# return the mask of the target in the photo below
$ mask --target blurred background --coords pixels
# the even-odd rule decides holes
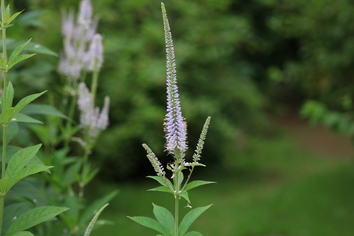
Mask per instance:
[[[205,235],[285,235],[314,236],[353,235],[354,227],[352,220],[354,216],[353,187],[354,175],[352,138],[354,134],[353,110],[354,72],[354,2],[349,0],[193,0],[165,0],[175,45],[178,79],[183,113],[188,123],[190,157],[206,118],[211,115],[212,119],[202,158],[207,167],[197,169],[195,178],[217,181],[215,185],[201,188],[189,194],[194,207],[214,204],[193,227]],[[114,189],[121,191],[103,215],[115,224],[98,229],[96,236],[103,233],[111,235],[155,235],[127,219],[127,215],[151,215],[151,202],[172,207],[173,202],[161,193],[146,192],[156,184],[146,180],[145,176],[155,174],[141,145],[146,142],[164,163],[169,161],[163,151],[164,143],[163,121],[165,112],[165,54],[160,0],[92,0],[94,11],[100,18],[98,30],[104,37],[105,59],[100,78],[97,97],[101,105],[106,94],[111,97],[110,127],[102,134],[91,159],[101,170],[98,178],[88,190],[92,199]],[[26,10],[8,31],[9,37],[21,40],[30,38],[58,53],[62,50],[61,23],[61,9],[77,9],[80,0],[17,0],[12,2],[17,10]],[[18,96],[47,89],[54,93],[60,81],[57,71],[58,58],[39,55],[14,70],[9,77],[16,84]],[[41,102],[48,103],[49,97],[44,97]]]

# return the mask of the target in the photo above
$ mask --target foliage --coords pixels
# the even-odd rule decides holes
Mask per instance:
[[[254,37],[250,21],[246,15],[232,15],[232,1],[226,0],[215,4],[213,0],[192,2],[184,1],[168,2],[176,37],[175,45],[178,58],[180,85],[183,89],[181,103],[188,114],[187,118],[191,126],[197,126],[209,115],[214,116],[214,126],[209,130],[212,134],[204,156],[206,164],[219,163],[227,165],[227,159],[234,159],[235,140],[245,133],[263,129],[266,125],[264,114],[261,110],[267,102],[259,92],[252,79],[255,69],[253,65],[243,59],[237,49],[251,42]],[[110,129],[102,135],[93,154],[96,161],[108,167],[102,175],[119,178],[141,174],[149,174],[146,167],[146,161],[140,158],[145,150],[135,147],[149,140],[149,145],[154,149],[163,145],[161,124],[164,118],[164,97],[163,92],[164,82],[162,54],[160,48],[164,46],[160,39],[163,35],[161,28],[160,15],[156,7],[160,2],[135,0],[123,1],[103,0],[93,3],[100,17],[100,29],[104,37],[105,61],[101,73],[102,79],[98,87],[98,95],[105,91],[111,98]],[[45,8],[40,17],[41,28],[37,30],[36,39],[54,49],[60,48],[59,34],[57,26],[60,13],[57,6],[69,6],[68,0],[56,4],[45,2],[35,4],[27,3],[30,9],[37,10]],[[191,130],[189,135],[193,141],[198,139],[198,132]],[[49,84],[54,91],[58,90],[56,82]],[[78,1],[71,1],[70,6]],[[160,150],[157,155],[163,155]],[[52,77],[51,81],[58,81]],[[119,150],[119,154],[113,150]]]
[[[2,127],[1,166],[0,193],[0,235],[4,233],[5,236],[20,235],[29,236],[33,234],[26,230],[43,222],[50,220],[68,209],[67,207],[47,206],[42,206],[38,207],[32,206],[28,209],[27,206],[23,211],[17,209],[18,203],[11,203],[5,205],[5,199],[8,203],[8,194],[21,180],[27,180],[29,176],[42,172],[48,171],[53,166],[46,166],[41,162],[33,163],[33,160],[42,145],[30,146],[23,148],[19,148],[14,152],[7,152],[11,150],[8,145],[13,137],[10,127],[14,127],[13,124],[22,123],[42,123],[20,112],[28,105],[37,98],[46,92],[29,95],[23,98],[14,106],[14,96],[15,92],[12,83],[8,81],[8,71],[22,61],[31,57],[35,54],[23,54],[30,41],[23,43],[12,49],[10,56],[8,57],[7,41],[6,34],[7,28],[11,26],[12,21],[22,13],[20,11],[11,15],[10,6],[5,7],[4,1],[1,1],[1,17],[2,53],[0,59],[0,68],[3,82],[1,98],[1,107],[0,122]],[[11,220],[4,220],[10,218]]]

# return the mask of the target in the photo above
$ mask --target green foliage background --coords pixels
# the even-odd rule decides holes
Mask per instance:
[[[287,106],[289,100],[299,104],[306,98],[318,99],[333,106],[342,106],[344,97],[348,102],[352,100],[352,90],[354,46],[351,39],[354,28],[354,3],[348,0],[333,1],[325,0],[254,0],[250,1],[230,0],[178,0],[165,2],[170,21],[175,45],[182,108],[188,124],[190,150],[195,147],[204,120],[210,115],[212,120],[203,158],[205,163],[223,167],[234,166],[242,167],[237,149],[248,147],[247,136],[271,133],[267,118],[268,111],[276,111]],[[99,84],[99,94],[111,96],[110,127],[102,135],[94,154],[97,161],[103,164],[103,175],[116,178],[131,176],[138,172],[144,175],[152,172],[140,143],[148,143],[158,156],[163,157],[164,134],[162,126],[165,112],[165,58],[160,0],[101,0],[92,2],[100,18],[99,32],[104,35],[105,61]],[[13,37],[22,38],[30,36],[36,41],[58,52],[61,50],[60,21],[60,8],[77,8],[79,0],[45,1],[15,1],[17,9],[26,8],[32,16],[31,21],[25,20],[18,22],[23,27],[12,32]],[[54,93],[61,82],[55,72],[57,60],[41,56],[32,61],[37,67],[28,71],[19,70],[12,78],[26,84],[26,90],[49,86]]]

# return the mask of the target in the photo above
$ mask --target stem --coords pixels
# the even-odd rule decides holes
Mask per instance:
[[[97,88],[98,81],[99,69],[97,68],[95,68],[94,72],[93,70],[93,75],[92,75],[93,77],[91,87],[91,93],[93,104],[95,104],[95,100]],[[97,67],[96,65],[95,67]]]
[[[0,234],[1,236],[2,228],[3,217],[4,205],[5,195],[1,195],[0,198]]]
[[[1,21],[2,21],[1,27],[2,31],[3,54],[3,58],[7,60],[6,43],[6,37],[5,16],[5,0],[1,0],[1,9],[2,17]],[[5,177],[6,165],[6,157],[7,129],[7,125],[2,124],[3,128],[3,132],[2,161],[2,179],[6,178]],[[3,73],[3,99],[4,97],[3,102],[2,109],[3,107],[2,113],[6,107],[7,86],[7,68]],[[0,198],[0,236],[1,236],[2,229],[3,215],[4,207],[5,195],[1,195]]]
[[[179,197],[175,197],[175,220],[174,235],[177,236],[178,236],[179,218],[178,220],[179,214]]]
[[[174,232],[174,236],[178,236],[179,217],[179,202],[180,198],[179,189],[180,186],[179,181],[179,173],[175,173],[175,179],[176,183],[175,190],[176,191],[174,195],[175,199],[175,221]]]
[[[64,146],[65,147],[67,148],[69,144],[71,133],[72,126],[71,124],[73,117],[74,119],[74,115],[77,99],[77,92],[73,95],[71,99],[71,103],[69,109],[69,115],[68,113],[69,120],[67,120],[66,127],[66,133],[67,135],[69,131],[70,132],[70,136],[67,136],[65,137]]]
[[[79,196],[80,197],[82,198],[84,195],[85,181],[87,170],[85,170],[89,167],[87,165],[89,153],[90,153],[90,149],[89,148],[85,148],[84,156],[83,159],[83,163],[81,176],[81,180],[79,184],[80,189]]]

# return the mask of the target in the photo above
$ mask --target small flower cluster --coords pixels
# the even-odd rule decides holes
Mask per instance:
[[[94,106],[94,101],[93,103],[92,95],[89,90],[86,86],[82,81],[79,85],[78,102],[78,106],[81,114],[80,117],[80,123],[82,127],[85,131],[85,134],[87,134],[87,138],[85,138],[83,145],[89,145],[94,143],[100,132],[106,129],[108,125],[108,120],[109,106],[110,100],[107,95],[104,100],[104,104],[101,113],[99,108]]]
[[[89,71],[98,70],[101,68],[103,61],[102,36],[96,32],[98,21],[98,17],[92,18],[92,6],[90,0],[82,0],[81,2],[78,16],[76,18],[73,10],[62,12],[62,34],[64,38],[64,50],[61,54],[58,69],[59,73],[68,77],[71,82],[76,82],[81,76],[82,71]]]

